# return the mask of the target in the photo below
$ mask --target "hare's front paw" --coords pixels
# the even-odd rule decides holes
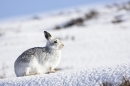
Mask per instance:
[[[30,74],[24,73],[23,77],[24,76],[30,76]]]
[[[55,73],[56,72],[51,66],[50,69],[50,73]]]
[[[39,74],[41,73],[37,72],[33,74],[29,74],[25,73],[24,76],[36,75],[41,75]]]

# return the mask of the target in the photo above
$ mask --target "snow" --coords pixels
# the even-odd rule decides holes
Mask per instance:
[[[118,86],[121,81],[123,80],[122,77],[122,76],[126,74],[130,74],[130,66],[125,64],[126,65],[120,65],[119,67],[119,65],[115,67],[98,68],[90,69],[83,69],[70,71],[57,73],[51,74],[47,75],[49,74],[38,75],[32,76],[21,77],[15,78],[9,78],[0,80],[0,85],[3,86],[36,86],[34,85],[41,86],[71,86],[98,86],[103,82],[109,81],[114,83],[113,84],[114,86]]]
[[[29,85],[39,85],[50,86],[55,85],[62,86],[66,86],[70,85],[75,86],[75,85],[80,86],[86,85],[97,86],[103,81],[111,81],[116,84],[116,83],[121,81],[124,74],[129,77],[130,75],[130,48],[130,24],[129,26],[130,18],[130,11],[123,10],[119,11],[114,8],[110,9],[104,7],[96,8],[99,13],[98,17],[90,20],[85,21],[83,26],[74,26],[66,28],[62,28],[61,30],[54,30],[53,28],[57,25],[62,25],[67,22],[73,19],[81,17],[84,18],[85,13],[89,12],[87,8],[78,9],[81,11],[76,13],[75,9],[71,11],[60,14],[51,15],[47,16],[40,17],[39,21],[38,19],[29,19],[13,21],[8,22],[0,23],[0,34],[2,34],[0,37],[0,76],[5,74],[6,79],[0,79],[0,85],[9,85],[13,86],[22,85],[24,86]],[[43,33],[44,29],[51,33],[55,37],[61,39],[65,46],[62,51],[62,57],[60,63],[57,68],[60,69],[57,73],[51,74],[46,74],[34,76],[20,77],[16,78],[14,72],[14,62],[19,55],[24,51],[30,48],[35,47],[43,47],[47,43]],[[123,19],[123,22],[116,24],[111,23],[115,16],[121,16],[121,19]]]

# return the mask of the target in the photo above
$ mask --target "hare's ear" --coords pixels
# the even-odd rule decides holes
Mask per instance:
[[[45,38],[48,40],[51,39],[52,35],[51,37],[51,34],[46,31],[44,31]]]

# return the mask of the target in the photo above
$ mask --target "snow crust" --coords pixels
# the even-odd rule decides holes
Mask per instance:
[[[118,66],[120,65],[113,67],[105,67],[105,68],[103,67],[91,69],[83,69],[70,71],[57,73],[53,74],[49,74],[49,75],[47,74],[31,76],[21,77],[13,78],[9,78],[0,80],[0,85],[3,86],[87,86],[85,85],[90,86],[98,86],[102,84],[102,82],[110,82],[114,85],[112,86],[118,86],[121,81],[123,80],[123,76],[125,76],[125,77],[130,75],[130,64],[128,65],[124,64],[126,65],[122,65]]]

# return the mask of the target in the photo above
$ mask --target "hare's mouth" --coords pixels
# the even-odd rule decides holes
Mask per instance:
[[[64,44],[61,45],[64,47]]]
[[[61,50],[64,46],[64,44],[61,44],[60,48]]]

